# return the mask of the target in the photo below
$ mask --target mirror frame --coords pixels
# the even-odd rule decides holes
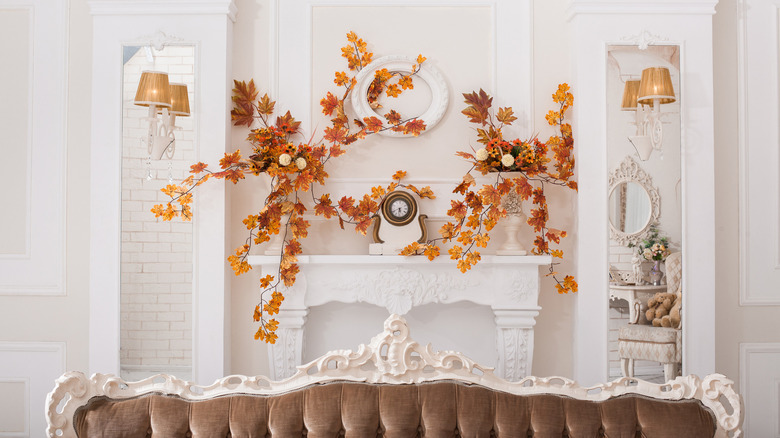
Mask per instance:
[[[638,163],[628,154],[618,167],[611,172],[609,176],[609,181],[608,200],[610,199],[616,187],[620,184],[626,182],[633,182],[638,184],[645,190],[648,195],[650,203],[650,215],[643,228],[633,233],[627,233],[616,228],[608,218],[611,239],[621,245],[628,246],[637,244],[646,238],[651,226],[659,222],[660,214],[660,196],[657,189],[653,184],[652,177],[640,167]]]

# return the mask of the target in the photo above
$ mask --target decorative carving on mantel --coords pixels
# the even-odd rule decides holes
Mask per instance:
[[[159,51],[163,50],[166,45],[179,44],[185,41],[181,38],[166,34],[160,30],[151,35],[142,36],[131,42],[140,46],[149,46]]]
[[[158,375],[136,382],[127,382],[113,375],[97,374],[88,379],[82,372],[67,372],[57,379],[55,389],[46,397],[47,437],[76,437],[73,422],[75,410],[94,397],[107,397],[113,399],[127,399],[151,393],[163,393],[194,401],[235,394],[274,395],[296,390],[307,386],[335,381],[355,381],[373,384],[412,384],[444,380],[450,380],[483,386],[491,389],[519,395],[542,394],[561,395],[583,400],[600,401],[627,394],[638,394],[665,400],[698,399],[715,414],[718,430],[716,436],[741,436],[742,399],[733,389],[733,381],[718,373],[701,378],[694,375],[681,376],[664,384],[655,384],[633,378],[623,377],[608,383],[585,387],[563,377],[525,377],[513,383],[495,376],[492,368],[480,365],[461,353],[453,351],[436,351],[430,345],[422,346],[412,339],[406,319],[392,314],[384,323],[384,330],[372,339],[368,345],[362,343],[356,350],[334,350],[309,363],[297,367],[296,375],[282,381],[274,381],[262,376],[251,377],[236,375],[224,377],[207,386],[202,386],[170,376]],[[730,405],[727,410],[724,400]]]
[[[526,301],[534,296],[537,292],[537,283],[531,278],[517,271],[513,271],[511,275],[511,281],[509,289],[509,293],[512,298],[519,302]]]
[[[293,291],[287,292],[285,302],[277,318],[280,322],[277,343],[268,346],[271,377],[277,379],[290,377],[294,372],[289,359],[294,358],[296,364],[302,363],[304,341],[308,330],[328,330],[323,326],[311,327],[305,323],[309,309],[332,302],[353,303],[366,303],[386,308],[390,314],[406,314],[414,307],[429,304],[443,305],[465,301],[492,308],[496,329],[523,330],[522,344],[516,345],[510,340],[496,342],[495,363],[499,376],[508,370],[514,379],[524,376],[530,371],[533,358],[533,328],[540,309],[538,305],[539,267],[550,263],[550,257],[534,256],[505,256],[485,255],[479,265],[464,275],[457,271],[454,262],[431,262],[423,257],[352,255],[303,255],[298,257],[301,271]],[[249,262],[264,272],[268,269],[277,270],[278,258],[267,256],[250,256]],[[494,337],[498,335],[492,328],[485,332],[479,332],[476,336]],[[505,359],[511,359],[514,364],[506,365]]]
[[[469,277],[463,276],[453,270],[453,274],[439,273],[425,274],[413,269],[396,267],[378,272],[354,272],[337,282],[331,284],[330,286],[355,296],[358,302],[363,302],[384,307],[392,314],[405,315],[412,307],[430,303],[440,303],[447,299],[446,291],[453,290],[463,290],[469,286],[474,286],[474,282],[470,281]]]
[[[638,46],[639,50],[646,50],[649,45],[656,44],[660,42],[668,42],[670,39],[663,37],[650,33],[648,30],[644,29],[637,35],[623,37],[622,41],[628,42]]]
[[[621,183],[637,183],[645,190],[648,196],[650,205],[650,216],[647,222],[643,228],[633,233],[627,233],[618,229],[610,223],[610,238],[621,245],[637,244],[646,236],[651,226],[657,224],[659,220],[661,212],[661,204],[660,195],[657,189],[653,184],[652,177],[640,167],[638,163],[628,154],[617,168],[610,173],[608,182],[610,193]]]

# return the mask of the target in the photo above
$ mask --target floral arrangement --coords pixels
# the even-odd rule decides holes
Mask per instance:
[[[299,271],[296,256],[302,252],[300,241],[307,237],[310,224],[303,216],[310,211],[327,219],[336,218],[342,230],[348,223],[359,233],[365,235],[386,196],[401,186],[423,198],[435,198],[431,188],[402,183],[407,172],[398,170],[386,186],[374,186],[370,192],[356,198],[345,196],[335,202],[328,193],[317,193],[328,177],[326,162],[345,154],[347,146],[378,132],[389,130],[418,136],[426,127],[422,120],[406,117],[391,109],[382,116],[350,120],[345,110],[345,103],[356,84],[355,75],[374,58],[365,42],[352,31],[347,36],[348,43],[341,51],[350,72],[335,72],[334,84],[344,89],[342,94],[327,92],[320,102],[323,114],[331,118],[322,138],[296,141],[301,136],[300,125],[289,112],[272,120],[275,104],[266,94],[261,97],[253,82],[234,81],[232,120],[234,125],[250,127],[248,138],[253,151],[245,158],[238,149],[219,160],[219,170],[213,171],[204,162],[191,165],[190,174],[180,185],[171,184],[161,190],[171,198],[167,203],[154,206],[152,213],[166,221],[178,217],[189,221],[192,215],[193,190],[210,179],[222,179],[236,183],[250,175],[266,174],[272,179],[271,190],[260,211],[247,216],[243,221],[248,233],[246,240],[228,259],[237,276],[252,269],[247,260],[252,247],[270,241],[273,235],[282,235],[283,241],[278,272],[260,278],[260,300],[253,312],[253,319],[260,324],[254,338],[273,344],[277,338],[278,321],[270,316],[277,314],[284,299],[283,288],[293,286]],[[485,247],[489,239],[488,231],[507,213],[500,205],[501,196],[513,189],[525,199],[532,197],[537,208],[528,222],[541,234],[537,239],[535,253],[548,253],[562,258],[562,252],[548,249],[548,241],[558,242],[567,233],[546,227],[548,218],[544,190],[544,183],[562,184],[576,189],[576,183],[570,180],[574,163],[571,152],[573,144],[570,125],[562,123],[565,111],[573,102],[567,86],[562,86],[554,97],[562,106],[552,119],[562,132],[544,144],[535,139],[529,142],[502,141],[501,128],[515,120],[511,108],[499,108],[497,126],[489,112],[491,99],[483,92],[465,95],[470,106],[462,112],[482,125],[477,131],[485,152],[478,152],[480,160],[470,154],[458,153],[474,162],[474,167],[486,173],[492,168],[498,171],[496,184],[473,191],[474,180],[469,173],[453,192],[464,195],[465,201],[453,201],[453,207],[448,213],[454,220],[440,229],[442,237],[422,245],[415,243],[404,250],[404,254],[422,252],[432,259],[441,254],[437,242],[457,241],[466,247],[454,246],[449,250],[451,258],[458,260],[458,266],[464,273],[481,258],[473,246]],[[419,55],[411,73],[404,74],[381,69],[376,71],[367,96],[372,107],[378,107],[381,95],[393,98],[414,87],[413,78],[426,58]],[[558,283],[559,292],[576,291],[576,283],[570,275]],[[547,147],[555,151],[553,171],[548,169]],[[501,171],[520,171],[521,177],[505,178]],[[489,157],[501,153],[501,168]],[[513,164],[503,157],[508,154],[514,158]]]
[[[649,261],[663,261],[670,254],[669,241],[668,237],[660,235],[660,230],[654,225],[649,228],[647,239],[643,240],[639,246],[638,244],[638,253],[645,259]]]
[[[462,111],[476,127],[477,141],[484,146],[473,153],[461,152],[456,153],[470,162],[473,166],[453,192],[463,196],[463,200],[453,200],[447,216],[453,218],[440,229],[441,237],[422,244],[414,243],[405,248],[403,254],[424,253],[432,259],[440,253],[438,243],[457,242],[448,251],[450,258],[458,261],[456,266],[465,273],[482,258],[477,248],[485,248],[490,239],[489,232],[507,212],[508,205],[502,205],[502,199],[512,191],[524,201],[532,199],[534,206],[527,221],[537,234],[534,243],[533,254],[550,254],[555,258],[563,258],[561,249],[550,249],[550,243],[558,244],[566,235],[565,231],[548,227],[549,214],[544,189],[545,184],[561,185],[576,190],[578,184],[572,179],[575,160],[573,154],[573,137],[570,124],[564,122],[566,110],[574,103],[568,84],[561,84],[551,98],[560,108],[547,112],[546,121],[557,128],[557,134],[551,136],[545,144],[535,137],[529,140],[506,140],[502,130],[516,120],[511,107],[499,108],[497,113],[491,112],[492,98],[482,90],[463,95],[468,106]],[[558,293],[576,292],[578,285],[571,274],[559,280],[552,264],[548,275],[555,279]],[[471,173],[474,169],[484,175],[496,173],[495,183],[478,186]],[[548,156],[550,151],[554,152],[552,158]]]

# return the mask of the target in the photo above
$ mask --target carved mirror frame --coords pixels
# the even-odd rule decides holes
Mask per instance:
[[[622,183],[634,182],[638,184],[644,189],[648,196],[650,204],[650,214],[648,219],[643,228],[633,233],[627,233],[618,229],[613,225],[611,220],[608,220],[610,229],[610,239],[622,245],[628,246],[637,244],[647,236],[651,226],[659,222],[661,205],[659,192],[653,184],[652,177],[640,167],[638,163],[628,154],[618,167],[611,172],[609,176],[609,192],[608,199],[611,199],[612,194],[618,185]]]

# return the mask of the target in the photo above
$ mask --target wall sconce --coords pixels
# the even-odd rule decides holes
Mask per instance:
[[[185,84],[169,83],[168,73],[153,71],[143,71],[134,101],[135,105],[149,107],[149,114],[146,119],[149,124],[146,140],[149,156],[159,161],[164,156],[171,160],[175,150],[175,139],[174,130],[179,129],[175,124],[176,116],[187,117],[190,113],[187,88]]]
[[[628,80],[625,85],[621,110],[628,111],[635,111],[637,131],[635,136],[629,136],[629,140],[638,152],[641,160],[646,161],[650,156],[653,150],[658,150],[662,157],[663,130],[660,107],[663,104],[672,103],[676,101],[669,70],[664,67],[652,67],[642,70],[641,81],[633,80]]]

